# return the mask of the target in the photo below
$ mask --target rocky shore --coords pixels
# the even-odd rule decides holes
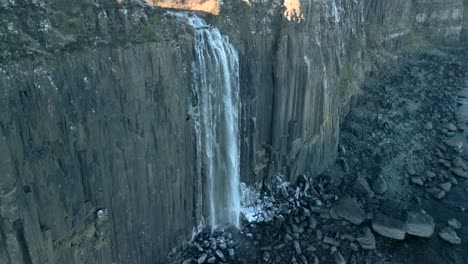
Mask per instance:
[[[314,263],[411,263],[407,258],[381,246],[390,240],[403,241],[417,237],[424,239],[439,239],[448,245],[461,246],[462,240],[456,232],[465,224],[461,219],[452,218],[446,222],[437,222],[422,206],[424,201],[445,199],[451,191],[468,178],[467,154],[462,152],[465,139],[459,136],[464,126],[458,114],[459,94],[468,78],[468,49],[452,48],[403,56],[391,66],[377,73],[366,82],[361,96],[355,100],[355,105],[342,124],[338,158],[334,166],[318,177],[312,179],[302,174],[295,183],[285,182],[280,175],[272,176],[268,182],[259,192],[256,201],[247,208],[248,218],[244,219],[244,228],[239,231],[229,227],[221,228],[216,232],[199,232],[191,241],[183,243],[170,254],[169,263]],[[458,210],[464,212],[463,201],[459,202]]]

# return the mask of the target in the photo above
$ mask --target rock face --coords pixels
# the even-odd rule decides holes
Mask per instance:
[[[197,159],[195,134],[190,114],[193,52],[193,30],[163,11],[143,6],[140,1],[27,1],[1,1],[0,72],[0,263],[165,263],[165,255],[178,238],[189,235],[206,211],[202,174],[194,168]],[[238,1],[225,1],[219,17],[206,17],[229,37],[240,53],[242,110],[241,123],[242,179],[254,183],[275,170],[284,174],[292,181],[302,171],[317,175],[336,159],[340,120],[348,110],[352,96],[358,92],[369,65],[369,54],[384,47],[394,50],[404,44],[415,45],[423,38],[455,40],[463,29],[462,0],[449,0],[442,6],[435,0],[359,0],[337,0],[337,12],[333,12],[330,1],[302,1],[303,21],[290,21],[281,15],[281,2],[276,1],[250,1],[251,5]]]

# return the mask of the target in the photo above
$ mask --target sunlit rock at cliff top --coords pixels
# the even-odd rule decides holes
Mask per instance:
[[[158,7],[184,10],[201,11],[214,14],[219,14],[220,10],[219,0],[144,0],[147,2]]]
[[[289,21],[292,21],[299,22],[304,19],[304,15],[302,14],[300,2],[299,0],[285,0],[284,3],[284,5],[286,9],[283,14]]]
[[[210,13],[217,15],[220,13],[220,5],[219,0],[144,0],[148,3],[162,8],[175,9],[196,11],[200,11]],[[305,18],[301,10],[300,0],[284,0],[283,4],[286,10],[283,12],[283,16],[290,21],[300,22]],[[249,5],[256,0],[241,0]]]

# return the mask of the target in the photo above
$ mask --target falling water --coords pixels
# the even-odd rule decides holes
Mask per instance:
[[[239,228],[240,201],[239,180],[240,176],[239,167],[240,156],[239,151],[238,116],[240,107],[239,92],[239,67],[238,54],[234,47],[230,44],[227,38],[223,36],[217,28],[207,25],[204,20],[196,16],[189,16],[187,21],[195,30],[195,48],[196,60],[193,65],[194,75],[195,106],[193,112],[196,125],[199,153],[202,153],[203,172],[206,177],[208,192],[210,223],[213,228],[222,224],[233,224]]]

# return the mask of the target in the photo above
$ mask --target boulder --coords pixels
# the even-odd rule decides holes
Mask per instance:
[[[376,177],[375,178],[372,183],[372,189],[375,193],[380,195],[384,194],[387,191],[388,187],[388,186],[384,178],[380,175]]]
[[[443,227],[439,232],[439,234],[440,238],[449,243],[454,245],[458,245],[461,243],[461,239],[460,239],[455,231],[450,227]]]
[[[302,252],[299,241],[295,240],[293,243],[295,251],[297,255],[301,255],[302,253]]]
[[[353,242],[351,242],[350,245],[349,244],[351,250],[355,252],[358,252],[359,248],[357,244]]]
[[[455,138],[451,138],[445,141],[445,142],[449,147],[458,148],[462,148],[463,146],[463,141],[460,139]]]
[[[424,182],[421,177],[412,177],[411,179],[411,183],[415,184],[416,185],[423,186],[424,184]]]
[[[453,218],[453,219],[448,220],[448,225],[452,228],[456,230],[461,229],[462,225],[461,224],[457,219]]]
[[[450,122],[451,123],[448,123],[445,127],[448,131],[452,132],[456,132],[458,129],[458,128],[455,124]]]
[[[450,191],[452,186],[451,182],[446,182],[441,184],[440,183],[439,188],[446,192],[449,192]]]
[[[334,209],[337,215],[347,220],[356,225],[358,225],[362,223],[366,218],[366,214],[364,210],[357,205],[357,204],[351,197],[347,196],[347,197],[341,199],[339,203],[334,207]]]
[[[428,187],[427,192],[434,196],[436,199],[441,199],[445,196],[445,192],[442,190],[436,187],[431,187],[433,188],[429,188]]]
[[[340,242],[328,236],[325,236],[323,241],[326,245],[327,244],[338,247],[340,246]]]
[[[436,174],[434,172],[430,171],[426,171],[425,174],[426,177],[428,178],[432,178],[436,177]]]
[[[375,232],[383,236],[394,239],[399,240],[404,240],[406,233],[406,224],[401,221],[390,217],[380,213],[377,213],[372,223],[372,227]]]
[[[433,217],[427,214],[422,212],[411,211],[407,213],[406,223],[407,233],[416,236],[427,238],[431,237],[433,235],[435,227],[435,223]]]
[[[424,126],[424,129],[428,130],[432,130],[433,128],[433,124],[430,122],[426,122]]]
[[[364,195],[371,197],[371,198],[375,196],[375,195],[370,186],[366,178],[362,176],[359,176],[356,180],[353,187],[355,191],[356,191]]]
[[[346,264],[347,262],[346,260],[340,252],[335,252],[333,255],[334,259],[336,264]]]
[[[411,176],[415,176],[417,173],[414,167],[415,166],[409,165],[408,165],[406,169],[407,173]]]
[[[452,169],[452,173],[456,175],[457,176],[464,178],[468,178],[468,175],[463,169],[459,168],[454,168],[456,169]]]
[[[404,211],[407,210],[407,204],[395,199],[386,199],[381,202],[381,204],[380,209],[382,213],[388,216],[392,217],[396,219],[400,219],[402,216]]]
[[[226,260],[224,253],[220,250],[216,250],[215,253],[216,257],[220,259],[221,261],[225,262]]]
[[[456,168],[460,168],[466,171],[467,169],[468,171],[468,166],[466,164],[464,160],[459,157],[455,157],[453,160],[453,164]]]
[[[207,261],[208,255],[206,253],[204,254],[198,258],[197,263],[200,264],[205,263],[206,259]]]

